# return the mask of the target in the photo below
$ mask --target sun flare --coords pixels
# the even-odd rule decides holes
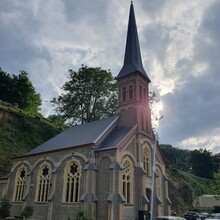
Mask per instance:
[[[153,128],[158,128],[160,119],[164,118],[163,117],[162,114],[163,108],[163,104],[161,100],[156,100],[152,103],[151,104],[151,119]]]

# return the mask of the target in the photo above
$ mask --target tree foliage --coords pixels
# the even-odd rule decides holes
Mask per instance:
[[[157,92],[151,91],[153,92],[149,92],[149,104],[151,111],[151,120],[152,126],[154,129],[158,127],[159,123],[159,122],[163,117],[162,113],[161,115],[161,110],[159,108],[160,105],[162,104],[160,99],[156,93]]]
[[[110,116],[115,114],[117,105],[117,86],[113,76],[109,70],[104,70],[99,67],[95,67],[95,68],[82,65],[77,72],[69,69],[69,81],[64,84],[63,88],[64,92],[58,98],[54,98],[52,101],[58,114],[62,116],[64,120],[69,122],[69,124],[80,124],[86,123]]]
[[[190,151],[188,150],[180,149],[170,146],[172,145],[167,145],[161,144],[160,146],[167,161],[174,167],[180,170],[188,172],[190,167],[189,163]]]
[[[196,175],[205,178],[212,179],[213,177],[214,165],[213,161],[212,152],[206,149],[198,149],[200,150],[195,150],[191,152],[190,158],[189,161],[191,165],[191,172]]]
[[[167,145],[161,144],[160,146],[163,153],[170,166],[171,166],[180,170],[184,171],[189,172],[197,176],[209,179],[213,179],[213,174],[219,170],[220,166],[220,158],[219,153],[215,154],[213,154],[210,150],[204,149],[189,150],[176,148],[177,147],[172,147],[171,145]]]
[[[5,72],[0,68],[0,100],[10,103],[14,105],[18,106],[18,108],[31,112],[36,112],[38,111],[41,104],[41,101],[40,94],[37,93],[32,83],[29,79],[28,77],[28,73],[24,71],[21,71],[18,75],[12,74]]]

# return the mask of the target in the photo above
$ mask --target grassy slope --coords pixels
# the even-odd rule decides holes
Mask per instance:
[[[212,181],[207,179],[201,178],[189,173],[173,168],[170,167],[167,171],[168,176],[169,180],[169,192],[170,198],[172,202],[172,207],[175,211],[181,215],[182,214],[187,210],[193,210],[192,205],[195,198],[203,194],[213,194],[212,187],[211,188]]]
[[[56,135],[61,129],[56,127],[46,119],[39,115],[29,114],[11,106],[0,103],[0,175],[3,175],[10,171],[10,160],[11,156],[16,155],[21,155],[27,152],[33,148],[44,142],[50,138]]]

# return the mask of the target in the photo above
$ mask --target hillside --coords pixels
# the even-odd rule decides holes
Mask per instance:
[[[191,172],[191,168],[192,164],[190,162],[190,158],[193,151],[176,148],[171,146],[172,145],[167,145],[161,144],[160,147],[168,164],[167,174],[169,181],[169,195],[172,202],[172,207],[177,213],[181,214],[188,210],[192,210],[193,208],[192,206],[194,199],[203,194],[214,194],[212,184],[213,184],[211,179],[203,178],[199,177],[195,175]],[[205,163],[205,160],[200,162]]]
[[[2,102],[0,102],[0,176],[5,174],[10,171],[10,158],[14,155],[21,155],[23,154],[52,137],[62,130],[59,128],[54,125],[49,121],[44,118],[40,115],[32,114],[28,113],[10,105]]]
[[[169,180],[168,185],[169,183],[169,193],[170,199],[172,202],[172,209],[176,211],[180,215],[184,213],[185,211],[193,209],[192,205],[195,198],[203,194],[213,194],[212,186],[212,181],[208,179],[198,177],[192,174],[171,167],[170,166],[167,170],[167,175]]]

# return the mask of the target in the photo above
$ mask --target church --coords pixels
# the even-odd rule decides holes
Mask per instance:
[[[30,204],[34,211],[30,219],[35,220],[56,220],[75,219],[79,209],[83,209],[93,220],[134,220],[149,219],[150,212],[153,218],[160,215],[170,215],[171,202],[168,193],[168,180],[166,176],[166,164],[151,125],[151,113],[149,105],[149,86],[150,80],[143,67],[133,3],[131,2],[123,67],[117,76],[118,90],[118,105],[117,114],[111,117],[69,128],[24,155],[13,157],[11,171],[8,176],[0,179],[0,200],[5,194],[12,205],[10,209],[10,216],[19,216],[23,207]]]

